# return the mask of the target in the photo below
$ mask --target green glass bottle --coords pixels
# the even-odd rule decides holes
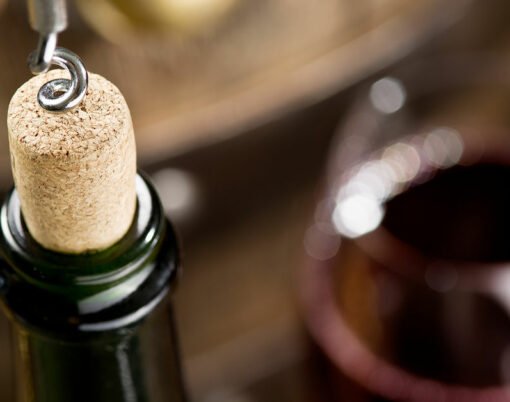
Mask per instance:
[[[32,239],[23,222],[19,199],[14,188],[6,198],[0,212],[0,250],[3,256],[0,271],[0,294],[5,310],[12,319],[19,349],[22,391],[17,399],[32,402],[122,402],[182,402],[186,400],[180,368],[178,351],[170,304],[166,299],[178,273],[178,250],[175,232],[164,216],[158,196],[145,177],[138,175],[136,184],[137,200],[136,216],[127,234],[113,246],[103,251],[80,255],[69,255],[51,252],[43,248]]]

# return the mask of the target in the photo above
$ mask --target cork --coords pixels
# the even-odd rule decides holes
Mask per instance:
[[[33,78],[20,87],[11,100],[8,111],[8,133],[12,170],[15,186],[19,194],[23,218],[32,237],[45,248],[58,252],[76,254],[105,249],[119,240],[126,233],[132,222],[136,207],[135,179],[136,175],[136,154],[134,134],[129,109],[120,91],[111,83],[99,75],[90,73],[88,90],[81,105],[70,111],[62,113],[53,113],[45,110],[38,104],[37,93],[44,83],[54,78],[69,77],[63,70],[54,70]]]

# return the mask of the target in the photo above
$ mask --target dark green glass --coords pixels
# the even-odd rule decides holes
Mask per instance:
[[[178,271],[178,250],[175,232],[165,218],[156,192],[143,176],[137,175],[137,209],[135,219],[127,234],[116,244],[104,251],[80,255],[70,255],[52,252],[43,248],[32,239],[24,224],[16,191],[12,190],[5,200],[0,211],[0,249],[4,258],[0,267],[0,295],[7,314],[12,318],[19,347],[21,380],[19,400],[39,402],[103,401],[114,402],[181,402],[186,400],[183,389],[176,338],[168,295]]]

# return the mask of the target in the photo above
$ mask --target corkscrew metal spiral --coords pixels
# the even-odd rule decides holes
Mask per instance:
[[[29,19],[32,28],[38,32],[40,36],[36,50],[30,54],[28,61],[29,67],[34,74],[40,74],[48,71],[52,65],[57,65],[67,70],[72,78],[68,79],[56,79],[48,82],[41,87],[38,94],[38,102],[44,109],[54,112],[61,112],[69,110],[80,104],[87,90],[88,80],[87,72],[81,60],[76,54],[65,48],[57,47],[57,34],[67,28],[67,16],[65,0],[28,0]]]

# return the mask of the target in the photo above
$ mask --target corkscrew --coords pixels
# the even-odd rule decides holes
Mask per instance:
[[[67,70],[72,78],[68,79],[55,79],[48,82],[41,87],[38,94],[38,102],[44,109],[54,112],[61,112],[69,110],[80,104],[87,90],[88,80],[87,72],[80,58],[74,53],[67,49],[57,46],[57,40],[58,34],[67,28],[67,17],[66,0],[28,0],[29,19],[31,27],[40,34],[36,49],[29,55],[28,62],[29,67],[33,74],[39,74],[47,72],[52,65],[56,65]]]

